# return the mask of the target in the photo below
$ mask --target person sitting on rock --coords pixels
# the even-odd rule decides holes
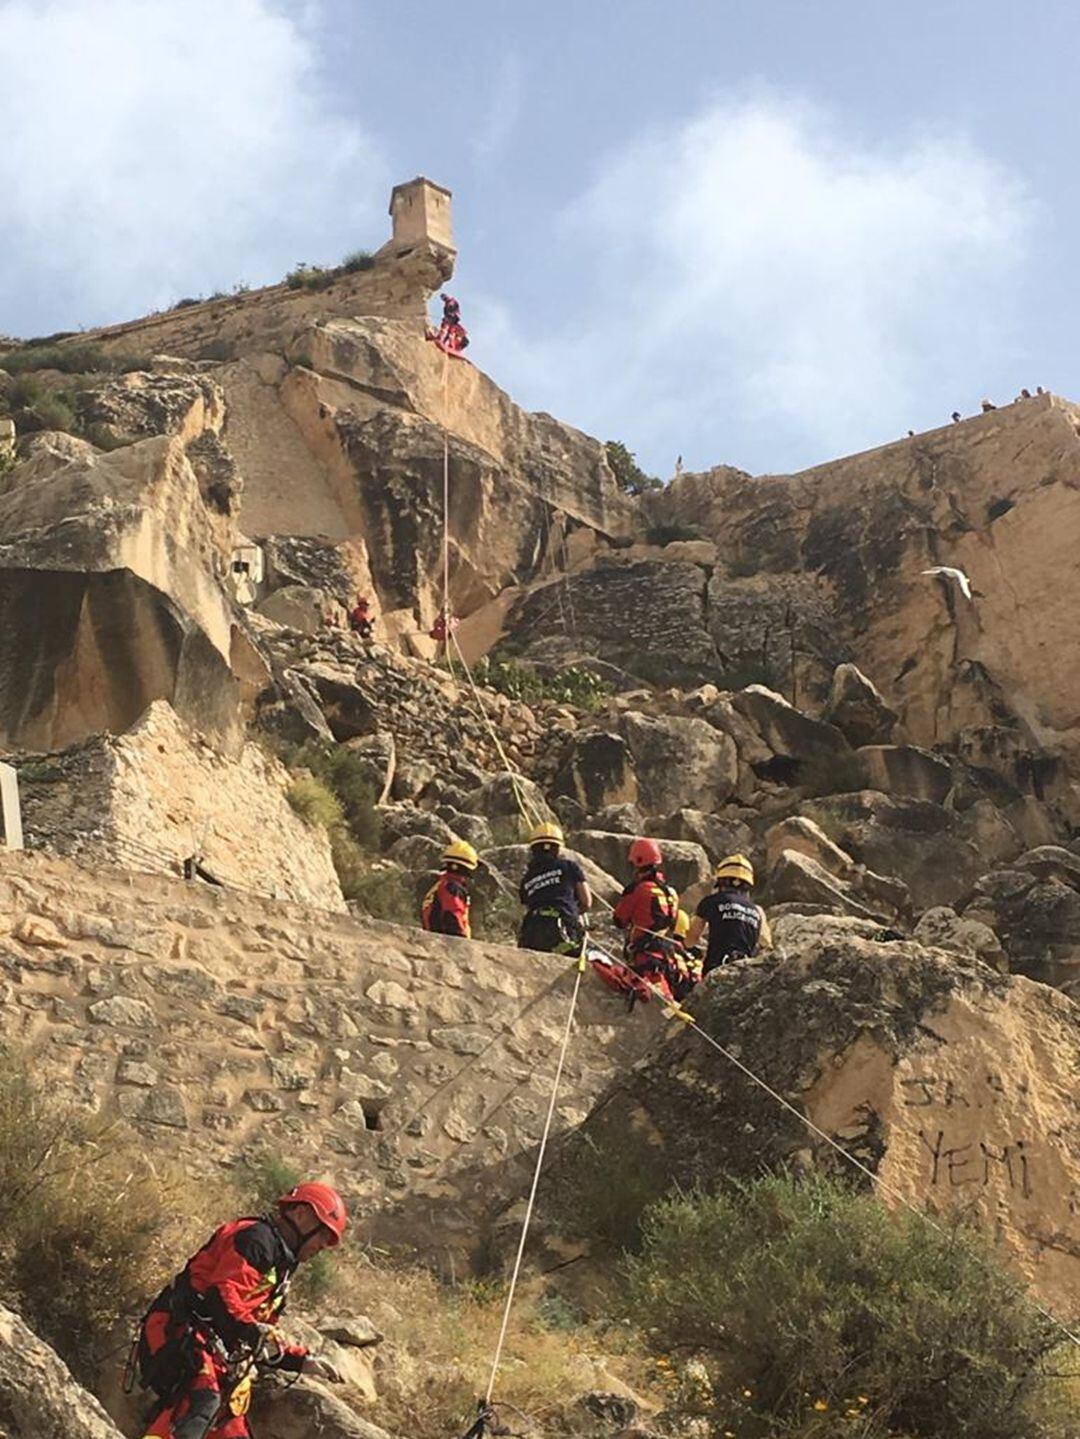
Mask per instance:
[[[708,932],[707,948],[703,966],[703,976],[730,962],[755,955],[759,949],[773,947],[766,911],[749,896],[756,879],[749,858],[742,854],[733,854],[723,859],[717,866],[714,876],[715,888],[698,905],[685,942],[690,949],[697,946],[704,931]]]
[[[635,972],[647,977],[654,975],[665,979],[673,996],[681,984],[680,970],[675,954],[678,947],[674,937],[679,911],[678,893],[667,881],[662,870],[663,858],[661,849],[654,840],[639,837],[631,844],[628,857],[635,876],[625,888],[613,912],[614,924],[625,932],[624,959]]]
[[[341,1383],[341,1375],[328,1360],[309,1354],[305,1346],[283,1343],[274,1327],[285,1305],[290,1279],[298,1266],[341,1240],[347,1224],[346,1207],[336,1190],[322,1182],[301,1183],[279,1199],[274,1212],[260,1218],[242,1218],[222,1225],[153,1301],[142,1323],[135,1353],[142,1383],[160,1396],[146,1430],[147,1439],[251,1439],[245,1411],[259,1366]]]
[[[350,629],[355,633],[359,634],[362,639],[370,639],[373,632],[373,619],[370,613],[370,602],[364,596],[358,596],[355,604],[349,615],[349,621]]]
[[[444,868],[438,879],[425,894],[421,908],[421,924],[426,931],[471,939],[469,878],[479,866],[479,856],[474,847],[466,841],[454,840],[441,855]]]
[[[584,871],[577,861],[559,853],[566,840],[558,823],[546,822],[535,827],[530,837],[530,859],[519,888],[519,897],[526,910],[518,940],[519,948],[537,951],[580,956],[586,937],[584,916],[592,907],[592,897]]]

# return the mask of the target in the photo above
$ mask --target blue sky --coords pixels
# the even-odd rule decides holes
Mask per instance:
[[[1074,0],[908,0],[902,5],[850,0],[468,0],[457,6],[407,0],[0,0],[0,49],[17,60],[0,93],[0,332],[26,336],[128,317],[188,295],[276,279],[296,261],[329,262],[386,238],[389,186],[422,171],[453,189],[460,260],[454,286],[474,342],[469,354],[524,404],[627,443],[656,474],[726,462],[759,472],[795,469],[927,427],[1037,384],[1077,397],[1074,253],[1080,214],[1076,88],[1080,11]]]

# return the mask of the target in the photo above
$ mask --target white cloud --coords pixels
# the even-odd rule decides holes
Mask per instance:
[[[472,132],[470,142],[475,162],[480,165],[488,165],[505,153],[522,112],[524,96],[524,75],[520,58],[510,51],[502,56],[494,71],[488,96],[477,98],[479,114]]]
[[[0,0],[0,34],[6,59],[0,97],[0,209],[0,330],[22,331],[124,318],[190,293],[274,279],[296,260],[335,261],[343,251],[383,236],[386,183],[381,160],[370,140],[328,109],[321,95],[310,35],[316,14],[294,4],[289,14],[267,0]]]
[[[966,392],[1011,313],[1007,287],[1018,266],[1033,207],[1014,181],[963,137],[925,136],[904,145],[870,145],[844,134],[837,120],[769,96],[714,105],[678,126],[629,142],[561,219],[557,247],[561,280],[574,265],[586,300],[564,329],[514,338],[503,315],[496,345],[538,402],[607,434],[619,434],[651,454],[711,445],[698,463],[827,456],[900,435],[929,403],[946,419],[960,383]],[[753,456],[724,449],[735,435]]]

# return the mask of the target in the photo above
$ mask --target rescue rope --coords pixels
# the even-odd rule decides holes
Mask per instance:
[[[755,1084],[851,1165],[869,1179],[874,1186],[946,1239],[950,1238],[948,1231],[924,1211],[919,1209],[898,1189],[886,1181],[857,1158],[752,1070],[740,1059],[704,1029],[696,1018],[675,1001],[668,998],[661,989],[636,971],[624,959],[611,954],[598,944],[589,946],[634,976],[665,1008],[669,1015],[683,1022]],[[1027,1296],[1032,1307],[1076,1346],[1080,1348],[1080,1336],[1035,1299]]]
[[[521,784],[521,776],[512,765],[485,707],[482,696],[455,635],[448,637],[448,644],[451,639],[471,689],[482,719],[492,740],[501,761],[510,780],[516,803],[526,826],[536,826],[540,821],[539,815],[529,804],[524,794]]]
[[[524,1252],[552,1123],[582,979],[586,964],[584,952],[578,961],[574,987],[568,1012],[532,1182],[503,1314],[502,1321],[484,1400],[485,1409],[490,1406],[508,1329],[510,1316],[523,1260]]]
[[[453,668],[450,646],[452,619],[449,582],[449,467],[449,354],[443,350],[443,404],[442,409],[443,425],[443,516],[442,539],[442,613],[444,629],[444,652],[448,669],[452,674]]]

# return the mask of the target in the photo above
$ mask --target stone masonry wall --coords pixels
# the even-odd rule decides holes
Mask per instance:
[[[475,1245],[475,1174],[538,1140],[574,976],[565,960],[251,898],[164,878],[80,867],[68,860],[0,851],[0,1040],[28,1050],[36,1073],[80,1105],[120,1120],[150,1156],[181,1156],[188,1171],[209,1176],[237,1165],[245,1155],[270,1154],[336,1180],[361,1214],[388,1202],[431,1195],[443,1218],[442,1241],[455,1213],[463,1251]],[[559,1130],[578,1123],[617,1068],[640,1054],[659,1018],[647,1009],[630,1021],[611,992],[589,981],[583,988],[557,1115]],[[423,1231],[396,1237],[423,1244]]]

